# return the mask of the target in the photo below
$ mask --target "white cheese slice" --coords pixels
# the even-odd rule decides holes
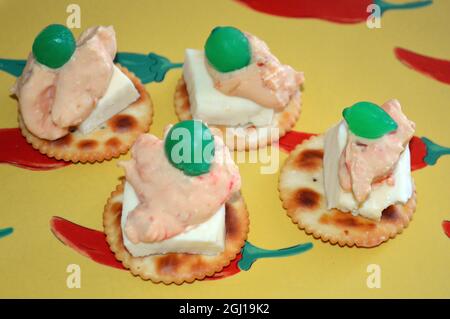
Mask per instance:
[[[366,201],[358,208],[358,204],[354,197],[352,192],[348,192],[343,190],[340,184],[338,175],[339,159],[346,145],[348,130],[346,123],[342,121],[326,133],[324,144],[324,181],[327,204],[328,209],[336,208],[342,211],[351,212],[356,215],[358,214],[364,217],[372,219],[379,220],[384,209],[393,204],[400,203],[406,203],[412,195],[412,182],[410,168],[410,152],[407,146],[403,152],[393,172],[393,176],[395,181],[394,185],[390,186],[385,181],[373,187],[372,191]]]
[[[225,95],[214,87],[213,81],[206,67],[205,62],[204,52],[199,50],[187,49],[185,53],[185,59],[183,69],[184,78],[189,96],[192,114],[194,119],[199,119],[209,124],[217,125],[236,126],[244,126],[252,124],[258,127],[263,126],[269,126],[272,122],[274,112],[273,109],[264,107],[256,103],[251,100],[239,97]]]
[[[98,102],[96,106],[88,117],[78,126],[78,130],[83,134],[88,134],[135,101],[139,98],[139,94],[131,80],[115,65],[113,67],[113,73],[109,85],[105,94]]]
[[[224,251],[225,245],[225,205],[222,205],[218,211],[207,221],[169,239],[154,243],[144,243],[134,244],[128,239],[124,230],[129,213],[139,204],[139,200],[131,184],[126,181],[123,196],[123,204],[121,220],[121,225],[124,245],[131,254],[136,257],[146,256],[154,254],[179,253],[184,253],[208,255],[216,255]]]

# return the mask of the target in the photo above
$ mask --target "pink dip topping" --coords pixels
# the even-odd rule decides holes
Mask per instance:
[[[116,53],[116,41],[113,27],[104,27],[100,26],[88,29],[80,37],[77,42],[77,47],[71,59],[59,69],[51,69],[36,62],[32,54],[30,54],[25,68],[12,90],[19,100],[20,111],[27,129],[35,135],[44,139],[55,140],[69,133],[69,127],[78,125],[89,116],[99,100],[106,92],[113,72],[113,60]]]
[[[244,68],[231,72],[223,73],[216,70],[206,61],[207,69],[214,82],[215,88],[219,90],[226,95],[237,96],[249,99],[267,108],[272,108],[276,111],[281,111],[287,106],[291,99],[299,90],[300,85],[304,82],[304,78],[303,73],[295,71],[291,66],[281,64],[279,60],[271,53],[266,43],[251,34],[245,33],[250,43],[252,55],[250,64]]]
[[[415,131],[415,124],[406,117],[402,112],[400,103],[396,100],[390,100],[381,106],[395,121],[398,125],[397,130],[383,136],[383,137],[373,140],[358,137],[353,134],[348,134],[348,139],[346,147],[340,158],[339,175],[340,183],[343,189],[347,191],[353,191],[356,200],[361,203],[365,201],[370,193],[373,184],[385,180],[392,186],[394,182],[392,174],[401,154],[407,146]]]
[[[118,164],[125,169],[126,179],[133,187],[139,199],[140,204],[129,214],[125,228],[125,232],[130,241],[136,244],[140,242],[147,243],[161,241],[181,233],[191,227],[202,223],[209,219],[235,192],[239,191],[241,184],[239,172],[237,167],[231,158],[228,148],[224,145],[220,137],[215,136],[215,156],[209,172],[198,176],[189,176],[171,165],[164,152],[164,142],[153,135],[143,134],[137,140],[131,150],[132,156],[131,160]]]

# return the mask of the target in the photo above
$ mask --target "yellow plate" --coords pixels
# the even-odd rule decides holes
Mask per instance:
[[[50,171],[36,172],[1,164],[0,213],[0,228],[14,227],[14,234],[0,239],[0,297],[141,297],[145,298],[250,297],[281,298],[326,297],[450,297],[449,271],[450,267],[450,239],[444,234],[441,222],[450,219],[449,180],[450,159],[443,157],[436,165],[414,172],[418,201],[417,211],[412,222],[402,235],[374,249],[341,248],[314,239],[298,229],[285,214],[278,196],[277,183],[279,173],[260,175],[261,164],[239,164],[243,180],[243,192],[250,214],[249,241],[258,246],[274,249],[309,242],[315,243],[312,250],[296,256],[259,260],[251,269],[222,280],[197,282],[180,286],[155,284],[135,278],[128,272],[97,264],[59,242],[51,232],[49,222],[52,216],[57,215],[93,229],[102,229],[103,206],[122,173],[114,160],[99,164],[78,164]],[[450,2],[437,0],[432,6],[415,10],[387,12],[383,17],[381,29],[370,29],[363,23],[345,25],[312,19],[286,19],[256,12],[233,1],[207,1],[203,0],[175,1],[90,1],[78,0],[81,10],[81,30],[96,24],[113,24],[117,33],[119,51],[146,53],[153,52],[166,56],[176,63],[182,61],[185,48],[201,48],[211,29],[217,25],[233,25],[262,37],[281,61],[305,72],[306,78],[302,114],[296,126],[296,130],[321,133],[340,120],[342,108],[361,100],[369,100],[380,103],[394,97],[401,101],[404,111],[417,125],[416,135],[428,137],[440,144],[450,146],[450,87],[407,68],[396,59],[393,50],[398,46],[435,57],[450,58],[449,23]],[[0,58],[26,58],[36,34],[48,23],[65,23],[67,18],[66,7],[71,2],[57,1],[0,1]],[[163,82],[146,85],[154,103],[155,117],[150,131],[160,137],[165,125],[176,121],[173,105],[173,92],[182,71],[172,69]],[[0,78],[0,127],[17,127],[16,102],[9,97],[9,89],[14,82],[14,77],[1,73]],[[379,264],[381,271],[381,288],[367,288],[368,265]],[[67,267],[72,264],[80,265],[81,273],[81,288],[69,289]],[[280,165],[288,155],[281,153]],[[78,36],[80,28],[73,31]]]

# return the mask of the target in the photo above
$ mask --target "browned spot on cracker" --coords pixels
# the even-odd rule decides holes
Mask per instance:
[[[88,150],[92,150],[96,148],[98,144],[99,143],[95,140],[81,140],[77,145],[79,149],[83,150],[84,151]]]
[[[367,231],[372,229],[376,227],[375,223],[362,217],[354,216],[350,213],[345,213],[335,209],[333,209],[331,214],[326,214],[320,217],[320,222],[323,224],[333,224],[339,227],[355,229],[359,229],[363,231]]]
[[[348,216],[341,216],[337,218],[334,219],[334,222],[339,225],[346,227],[354,228],[371,229],[375,227],[375,223],[366,222],[362,222],[356,217],[350,214],[345,214]]]
[[[130,131],[135,127],[137,126],[137,122],[135,118],[129,115],[125,114],[120,114],[116,115],[108,121],[108,124],[114,132],[123,133],[129,131]]]
[[[202,258],[198,255],[195,255],[195,261],[192,265],[193,272],[194,271],[198,273],[204,273],[206,272],[208,267],[208,263]]]
[[[56,147],[63,147],[71,144],[72,140],[73,139],[71,134],[67,134],[67,135],[56,140],[50,142],[50,144]]]
[[[122,202],[117,202],[113,204],[112,203],[111,210],[114,214],[121,214],[122,212]]]
[[[383,221],[390,222],[394,222],[401,218],[400,217],[398,210],[394,205],[392,205],[383,210],[381,220]]]
[[[323,154],[323,150],[315,149],[308,149],[304,150],[296,157],[295,162],[296,166],[301,169],[310,171],[319,169],[322,165]]]
[[[305,209],[311,210],[316,208],[318,207],[320,203],[321,195],[317,192],[309,188],[301,188],[299,189],[298,189],[294,196],[296,202],[299,207]]]
[[[239,226],[238,222],[236,218],[236,212],[234,207],[230,204],[226,203],[225,206],[226,213],[225,217],[226,233],[226,237],[229,238],[233,238],[237,235],[238,235]]]
[[[188,95],[186,83],[185,84],[184,79],[182,85],[180,85],[179,90],[180,95],[185,96],[187,96]]]
[[[106,146],[110,148],[118,148],[121,144],[120,140],[116,137],[111,137],[113,138],[108,139],[105,143]]]
[[[172,275],[176,273],[178,269],[181,265],[183,261],[182,254],[168,254],[166,255],[161,257],[156,260],[156,271],[162,275]]]

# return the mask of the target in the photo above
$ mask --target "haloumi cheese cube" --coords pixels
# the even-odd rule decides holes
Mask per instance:
[[[185,60],[183,68],[184,79],[186,83],[192,114],[194,119],[198,119],[212,125],[241,126],[255,125],[256,127],[267,126],[271,125],[274,113],[273,109],[264,107],[248,99],[235,96],[229,96],[224,94],[215,88],[213,81],[206,67],[204,52],[199,50],[187,49],[185,53]]]
[[[114,116],[123,110],[139,98],[139,94],[131,80],[115,65],[113,67],[113,73],[109,85],[105,94],[98,102],[96,106],[88,117],[78,126],[78,130],[83,134],[88,134]]]
[[[394,185],[389,185],[384,181],[373,186],[371,192],[366,200],[358,208],[358,204],[354,197],[352,192],[348,192],[342,189],[339,181],[338,170],[340,157],[346,146],[348,130],[346,123],[343,121],[326,132],[324,144],[324,182],[327,205],[328,209],[336,208],[345,212],[351,212],[355,215],[360,215],[364,217],[376,220],[380,219],[384,209],[393,204],[402,203],[406,203],[411,196],[413,191],[410,167],[410,154],[409,147],[406,147],[401,155],[397,164],[393,171]]]
[[[123,206],[122,210],[121,223],[124,245],[131,254],[136,257],[146,256],[155,254],[178,253],[184,253],[208,255],[216,255],[224,251],[225,245],[225,205],[222,205],[218,211],[207,221],[171,238],[159,242],[151,243],[142,243],[134,244],[128,239],[124,231],[129,213],[139,204],[139,200],[131,184],[126,181],[123,196]]]

